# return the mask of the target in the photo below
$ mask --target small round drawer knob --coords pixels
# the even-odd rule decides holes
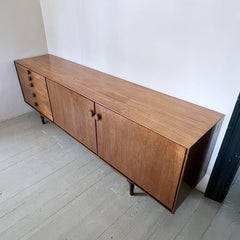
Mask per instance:
[[[29,70],[26,71],[28,72],[26,73],[31,74],[31,71]]]
[[[36,103],[35,101],[34,106],[37,107],[38,105],[37,101]]]
[[[28,81],[32,81],[32,77],[30,75],[28,79],[30,80]]]
[[[95,116],[95,120],[98,121],[100,121],[102,118],[101,114],[96,114]]]
[[[36,95],[35,93],[34,93],[32,93],[32,97],[34,97],[35,99]]]
[[[94,111],[92,110],[91,109],[88,113],[89,116],[92,117],[95,115]]]
[[[33,83],[30,83],[29,85],[30,87],[34,87]]]

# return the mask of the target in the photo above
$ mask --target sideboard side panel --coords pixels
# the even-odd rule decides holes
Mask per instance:
[[[213,127],[195,144],[189,149],[186,162],[178,192],[175,204],[174,209],[178,208],[179,206],[197,185],[205,175],[213,150],[222,124],[223,118]]]

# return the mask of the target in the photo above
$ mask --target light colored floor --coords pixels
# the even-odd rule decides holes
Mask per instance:
[[[147,195],[141,194],[131,197],[129,195],[127,182],[82,146],[52,124],[41,125],[38,113],[30,113],[0,124],[0,240],[26,239],[53,240],[57,239],[66,240],[74,239],[79,240],[109,240],[113,239],[138,240],[181,240],[185,239],[194,240],[240,240],[240,177],[236,180],[227,199],[223,205],[207,199],[199,191],[193,191],[174,215],[170,213]]]

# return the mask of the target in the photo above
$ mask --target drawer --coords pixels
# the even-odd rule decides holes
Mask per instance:
[[[17,64],[16,65],[16,66],[20,81],[25,101],[49,119],[53,120],[50,104],[48,94],[45,78],[42,76],[24,67]]]

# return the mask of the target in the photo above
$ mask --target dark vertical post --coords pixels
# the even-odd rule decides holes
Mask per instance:
[[[222,202],[226,196],[229,190],[240,164],[240,94],[236,104],[232,115],[225,135],[212,172],[205,194],[205,196],[219,202]]]

